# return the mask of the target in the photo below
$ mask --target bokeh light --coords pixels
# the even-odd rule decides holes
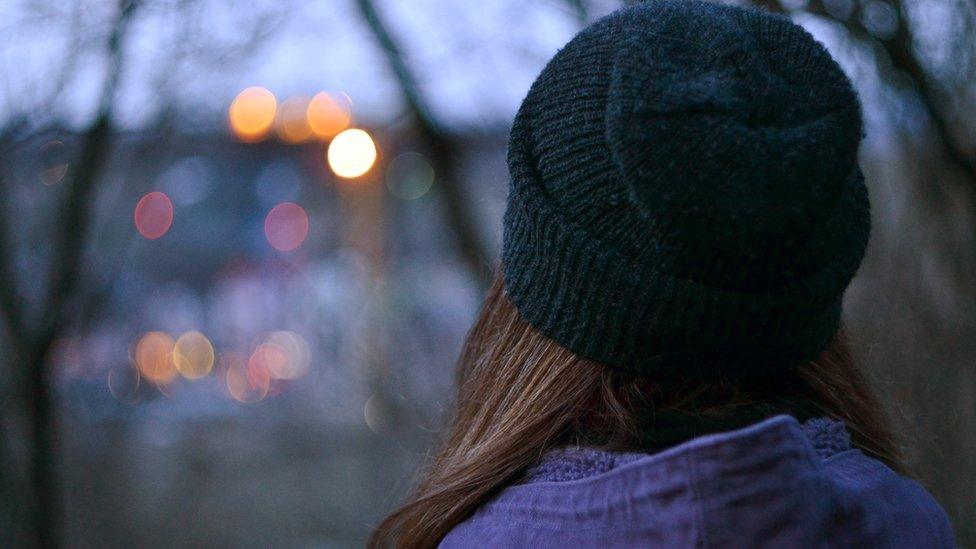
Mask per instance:
[[[290,381],[277,378],[272,376],[269,382],[269,388],[266,397],[268,398],[277,396],[282,394],[287,387]]]
[[[273,377],[271,372],[273,368],[279,367],[278,365],[283,363],[288,359],[280,348],[261,344],[251,354],[248,360],[247,377],[249,384],[253,387],[261,387],[266,390],[270,389]]]
[[[240,140],[247,142],[259,141],[264,138],[272,127],[276,115],[277,103],[274,94],[263,87],[250,87],[240,92],[231,103],[228,113],[228,118],[231,129]]]
[[[370,430],[378,434],[382,432],[385,423],[385,419],[381,405],[381,400],[379,396],[375,394],[369,397],[365,403],[363,414],[365,423]]]
[[[386,175],[386,183],[391,193],[395,196],[404,200],[413,200],[424,196],[430,189],[434,183],[435,173],[433,168],[422,154],[411,152],[398,155],[389,165]]]
[[[230,353],[222,353],[219,358],[219,368],[223,373],[226,387],[229,395],[234,399],[242,403],[251,403],[258,402],[264,399],[268,391],[268,384],[252,383],[252,377],[248,375],[250,358],[240,353],[232,352]]]
[[[300,206],[291,202],[284,202],[271,209],[265,219],[265,235],[271,246],[280,251],[290,251],[299,247],[307,237],[309,230],[309,219],[305,210]]]
[[[158,385],[166,384],[172,381],[177,374],[173,358],[173,353],[175,342],[169,334],[162,332],[155,331],[144,334],[136,344],[134,355],[135,362],[140,374],[148,380]]]
[[[863,4],[862,18],[862,22],[867,29],[874,35],[884,40],[888,40],[892,38],[896,35],[899,24],[899,18],[898,11],[888,2],[881,0],[870,0]]]
[[[293,97],[283,102],[278,110],[276,129],[278,136],[284,141],[294,144],[306,142],[314,136],[307,113],[310,107],[310,101],[304,97]]]
[[[260,347],[264,349],[265,357],[264,363],[273,378],[283,380],[296,380],[305,375],[309,369],[310,357],[308,344],[299,334],[289,331],[276,331],[270,333]]]
[[[64,143],[58,140],[52,140],[41,146],[38,152],[40,163],[40,169],[38,173],[38,177],[43,184],[48,186],[55,185],[63,179],[68,169],[67,152]]]
[[[157,180],[156,186],[170,197],[174,204],[180,206],[192,206],[200,203],[208,197],[213,190],[218,179],[217,169],[213,160],[202,156],[188,156],[175,161],[162,172]]]
[[[360,129],[347,129],[338,134],[329,145],[327,155],[329,165],[335,174],[344,178],[355,178],[363,175],[370,170],[376,160],[377,154],[375,143],[368,133]]]
[[[174,209],[171,200],[165,193],[154,191],[143,196],[138,202],[134,211],[134,223],[139,233],[144,237],[151,240],[160,238],[168,231],[172,224],[174,216]]]
[[[109,371],[107,378],[107,385],[110,392],[115,399],[124,404],[136,404],[139,400],[138,390],[141,382],[141,377],[137,368],[128,366],[123,368],[115,368]]]
[[[201,332],[191,331],[182,335],[176,340],[173,351],[173,359],[176,370],[186,379],[195,380],[207,375],[212,369],[214,362],[214,350],[212,344]]]
[[[334,96],[321,92],[314,96],[308,104],[306,112],[307,124],[314,134],[321,138],[328,138],[336,135],[347,128],[351,121],[350,109],[351,103],[344,94]]]

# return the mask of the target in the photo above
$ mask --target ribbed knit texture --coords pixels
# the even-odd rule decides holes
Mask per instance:
[[[862,259],[869,235],[869,205],[856,154],[862,131],[858,99],[849,81],[821,44],[788,19],[754,10],[690,0],[651,0],[612,14],[582,31],[550,61],[531,88],[516,117],[509,144],[510,190],[504,225],[503,262],[507,294],[529,323],[574,353],[622,370],[646,374],[715,370],[761,373],[810,359],[822,351],[837,331],[843,293]]]

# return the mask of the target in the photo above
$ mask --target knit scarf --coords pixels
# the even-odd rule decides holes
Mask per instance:
[[[714,433],[736,430],[780,414],[791,415],[801,422],[824,415],[822,411],[813,403],[803,400],[788,398],[776,398],[740,406],[718,413],[698,413],[692,409],[650,410],[638,417],[638,423],[641,427],[636,446],[627,450],[651,453],[666,449],[697,437]]]

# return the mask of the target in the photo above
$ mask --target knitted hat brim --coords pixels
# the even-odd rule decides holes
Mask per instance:
[[[813,273],[762,292],[746,292],[715,287],[670,275],[653,262],[640,263],[602,243],[559,211],[540,180],[531,159],[527,115],[524,106],[516,116],[509,145],[510,193],[505,214],[502,257],[506,290],[515,306],[532,326],[576,354],[631,373],[667,375],[677,369],[694,369],[705,372],[733,367],[744,375],[765,373],[814,358],[824,350],[838,329],[843,291],[858,268],[868,241],[870,214],[862,173],[856,167],[849,176],[859,183],[844,186],[824,223],[853,223],[859,226],[843,231],[848,240],[836,249],[841,251]]]

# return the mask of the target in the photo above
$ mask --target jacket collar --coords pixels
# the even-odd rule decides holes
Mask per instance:
[[[599,448],[574,446],[550,450],[533,466],[527,471],[519,483],[556,482],[578,480],[602,474],[621,466],[656,454],[633,452],[619,452],[604,450]],[[822,459],[852,448],[850,436],[843,422],[825,417],[816,417],[803,422],[799,425],[801,433],[810,443],[816,455]],[[787,422],[795,419],[782,415],[756,424],[753,429],[761,425],[765,428],[771,427],[778,430],[778,426],[785,417]],[[697,438],[674,447],[677,450],[688,444],[700,444],[699,439],[708,437]]]

